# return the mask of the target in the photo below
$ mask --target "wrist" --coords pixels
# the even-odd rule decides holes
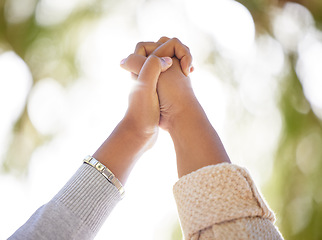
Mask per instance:
[[[125,119],[123,119],[114,130],[110,135],[93,155],[97,160],[110,169],[113,173],[121,182],[124,185],[132,169],[137,161],[140,157],[155,141],[157,133],[153,135],[145,133],[132,126],[131,122],[129,122]]]
[[[204,118],[205,114],[202,107],[201,106],[195,97],[194,98],[187,101],[174,111],[173,112],[169,118],[167,128],[166,130],[172,135],[173,134],[180,129],[185,129],[189,126],[194,124],[192,123],[198,123],[198,119],[200,119]]]
[[[230,162],[229,158],[219,137],[215,130],[212,126],[199,102],[194,103],[196,104],[191,104],[187,109],[180,114],[172,119],[169,130],[169,132],[173,141],[177,158],[177,162],[178,176],[181,177],[205,166],[218,164],[225,162]]]
[[[128,135],[136,141],[142,143],[142,144],[151,142],[151,141],[157,137],[158,133],[158,126],[152,126],[146,127],[148,126],[143,126],[139,123],[131,118],[125,116],[119,124],[118,128],[128,133]]]

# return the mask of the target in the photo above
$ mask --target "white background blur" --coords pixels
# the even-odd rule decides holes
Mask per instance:
[[[121,1],[107,14],[88,29],[84,28],[82,43],[78,51],[76,60],[82,70],[79,79],[65,88],[54,79],[46,78],[38,81],[29,94],[33,80],[28,66],[13,51],[0,51],[0,161],[4,158],[10,137],[10,130],[23,109],[24,103],[28,101],[28,113],[34,127],[43,135],[54,134],[54,138],[39,147],[33,152],[27,176],[18,177],[13,174],[0,174],[0,239],[6,239],[29,218],[36,209],[50,200],[76,171],[85,156],[94,152],[107,137],[124,115],[132,82],[130,75],[119,67],[120,61],[132,53],[138,41],[157,41],[161,36],[176,37],[189,47],[194,58],[195,72],[191,74],[194,89],[211,122],[221,137],[233,163],[247,167],[255,180],[260,186],[270,179],[273,164],[274,154],[282,126],[282,122],[276,99],[279,78],[289,66],[284,58],[283,41],[295,41],[294,36],[306,34],[300,41],[298,69],[306,96],[320,117],[322,108],[321,89],[321,68],[313,63],[322,63],[322,43],[318,40],[316,31],[312,28],[313,22],[309,12],[301,6],[294,4],[283,10],[270,9],[276,17],[273,27],[276,39],[264,34],[256,36],[253,18],[244,6],[232,0],[194,0],[183,1],[168,0],[164,1]],[[125,187],[127,196],[116,207],[95,239],[171,239],[172,232],[178,225],[176,208],[171,189],[177,178],[175,152],[169,135],[161,130],[155,146],[145,154],[135,167]],[[37,7],[36,19],[40,25],[47,26],[56,24],[64,20],[72,10],[80,4],[90,4],[87,0],[59,1],[41,0]],[[233,73],[218,73],[213,64],[218,55],[235,68]],[[300,9],[307,17],[307,24],[299,26],[291,7]],[[217,54],[210,54],[216,48]],[[282,24],[287,24],[286,31]]]

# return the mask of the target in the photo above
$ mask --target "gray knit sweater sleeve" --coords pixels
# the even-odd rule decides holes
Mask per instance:
[[[107,181],[105,177],[92,167],[84,163],[74,175],[52,200],[38,209],[23,226],[22,226],[8,239],[13,240],[19,239],[30,240],[39,239],[44,240],[51,239],[63,240],[78,239],[93,239],[104,222],[114,207],[121,200],[121,195],[115,186]]]

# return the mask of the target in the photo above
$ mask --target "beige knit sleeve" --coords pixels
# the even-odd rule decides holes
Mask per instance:
[[[193,240],[216,239],[283,239],[274,224],[274,215],[261,196],[249,174],[246,170],[238,166],[231,164],[224,163],[205,167],[182,177],[174,186],[174,194],[177,205],[179,216],[185,239]]]

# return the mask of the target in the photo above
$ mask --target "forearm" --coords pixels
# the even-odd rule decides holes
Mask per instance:
[[[10,237],[10,239],[52,239],[53,237],[59,239],[93,239],[101,226],[114,207],[121,198],[121,194],[115,186],[111,183],[99,172],[94,168],[87,164],[83,164],[72,178],[56,196],[48,203],[37,210],[29,220]],[[147,142],[152,138],[144,138],[143,135],[138,134],[135,127],[127,120],[122,120],[107,140],[102,145],[93,156],[110,169],[123,184],[139,156],[145,151]]]
[[[226,162],[230,162],[229,158],[217,133],[209,121],[204,111],[196,99],[189,103],[189,105],[179,114],[171,120],[169,132],[173,140],[176,152],[178,173],[179,177],[190,173],[205,166]]]
[[[111,170],[118,179],[124,184],[130,172],[138,159],[156,140],[160,115],[159,105],[159,101],[156,88],[160,74],[168,69],[172,64],[172,59],[168,57],[161,58],[151,55],[144,63],[137,79],[137,83],[130,96],[129,106],[124,118],[115,129],[108,139],[103,143],[93,156]]]
[[[123,119],[114,130],[111,134],[94,154],[93,157],[98,160],[113,172],[113,173],[121,182],[124,185],[131,171],[139,157],[146,151],[150,143],[154,140],[155,136],[146,135],[137,131],[136,127],[131,124],[131,122],[126,119]]]
[[[23,226],[22,226],[8,239],[13,240],[25,239],[23,240],[41,239],[45,240],[50,239],[59,239],[63,240],[74,239],[93,239],[108,216],[115,206],[121,199],[121,195],[117,189],[101,174],[94,168],[87,164],[83,164],[74,175],[56,195],[52,200],[38,209]]]

